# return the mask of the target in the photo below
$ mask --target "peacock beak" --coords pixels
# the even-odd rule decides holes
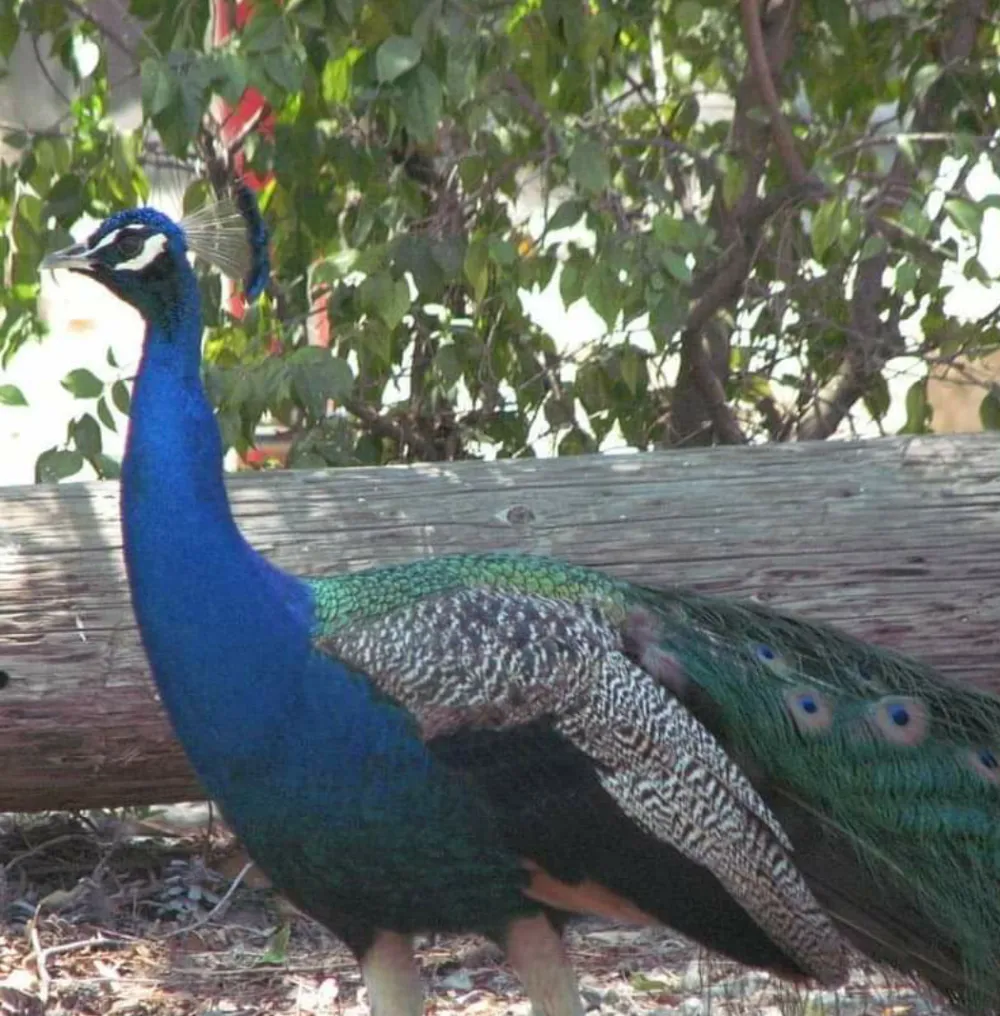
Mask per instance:
[[[40,265],[40,270],[54,270],[58,269],[71,270],[88,270],[93,268],[93,261],[86,245],[81,243],[70,246],[59,251],[53,252],[45,256]]]

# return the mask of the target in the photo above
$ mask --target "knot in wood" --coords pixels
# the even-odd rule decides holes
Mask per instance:
[[[525,505],[514,505],[507,510],[506,515],[506,520],[513,525],[524,525],[534,521],[535,517],[533,511]]]

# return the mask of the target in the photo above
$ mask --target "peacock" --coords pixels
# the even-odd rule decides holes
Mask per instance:
[[[148,207],[109,216],[84,242],[47,256],[42,267],[88,274],[138,310],[146,324],[121,478],[123,546],[132,603],[151,671],[176,734],[202,782],[258,864],[289,899],[340,937],[358,958],[374,1016],[418,1016],[424,1004],[411,943],[417,932],[477,931],[500,943],[539,1015],[581,1016],[583,1008],[561,937],[565,922],[576,913],[671,927],[726,956],[790,979],[842,984],[854,950],[923,979],[972,1013],[1000,1007],[1000,767],[1000,701],[984,693],[949,684],[925,667],[835,632],[750,605],[640,586],[553,559],[509,554],[448,556],[349,574],[297,578],[255,552],[235,525],[225,493],[219,432],[200,380],[202,322],[198,285],[187,255],[198,255],[258,295],[268,279],[267,232],[252,194],[239,183],[215,204],[178,222]]]

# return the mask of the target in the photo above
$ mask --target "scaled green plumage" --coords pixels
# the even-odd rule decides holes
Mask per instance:
[[[951,683],[919,663],[857,641],[830,628],[793,619],[753,605],[641,587],[551,560],[507,554],[442,558],[314,581],[320,642],[458,589],[486,589],[551,598],[583,608],[597,604],[625,648],[653,679],[667,686],[719,738],[776,814],[795,847],[792,858],[843,934],[870,957],[921,977],[969,1011],[988,1012],[1000,1006],[1000,772],[1000,702],[994,696]]]

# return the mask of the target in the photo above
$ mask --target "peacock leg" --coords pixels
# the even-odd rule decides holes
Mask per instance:
[[[409,936],[394,932],[380,931],[360,961],[362,975],[368,994],[371,1016],[423,1016],[424,1002],[423,986],[413,958],[412,942]]]
[[[576,976],[565,952],[561,936],[544,914],[531,917],[519,918],[508,926],[505,938],[505,950],[508,960],[520,979],[532,1005],[532,1016],[584,1016],[584,1009],[578,988]]]

